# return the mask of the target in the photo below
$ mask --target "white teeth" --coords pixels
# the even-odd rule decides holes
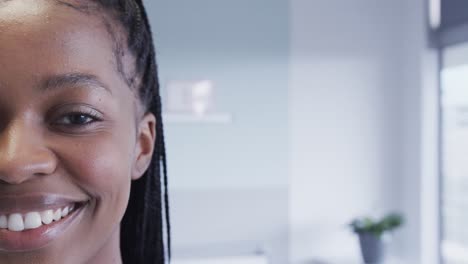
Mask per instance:
[[[24,226],[23,217],[20,215],[22,214],[11,214],[8,218],[8,230],[13,231],[22,231],[24,230]]]
[[[30,229],[34,229],[39,227],[43,225],[48,225],[54,221],[58,221],[62,218],[68,216],[74,209],[74,204],[63,208],[59,208],[54,211],[49,209],[41,212],[29,212],[23,215],[18,213],[14,213],[9,215],[0,215],[0,229],[6,229],[17,232]]]
[[[68,206],[66,207],[62,210],[61,215],[63,217],[67,216],[69,212],[69,207]]]
[[[42,226],[42,222],[40,214],[37,212],[30,212],[25,215],[24,222],[24,228],[27,229],[33,229]]]
[[[54,213],[54,215],[53,220],[56,221],[57,221],[61,219],[61,209],[57,209]]]
[[[53,211],[51,210],[47,210],[42,212],[41,211],[40,217],[41,215],[41,220],[43,224],[49,224],[53,221],[54,217]]]
[[[4,229],[8,227],[8,220],[6,216],[7,215],[1,215],[0,218],[0,228],[3,228]]]

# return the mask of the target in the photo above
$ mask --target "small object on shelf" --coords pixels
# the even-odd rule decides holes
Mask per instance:
[[[215,112],[214,85],[211,80],[175,80],[169,82],[167,86],[167,98],[165,106],[165,110],[170,113],[177,113],[192,114],[200,116],[206,115],[208,113]]]
[[[170,81],[167,86],[167,103],[165,106],[163,117],[169,123],[206,123],[223,124],[230,123],[232,119],[231,115],[227,113],[221,113],[216,108],[214,92],[215,94],[215,86],[212,80],[203,79],[201,80],[178,80]]]

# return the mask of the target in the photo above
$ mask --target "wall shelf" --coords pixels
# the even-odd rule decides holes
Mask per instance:
[[[163,118],[164,122],[169,123],[190,123],[194,124],[196,123],[217,124],[228,124],[232,122],[232,115],[227,113],[212,113],[200,116],[193,114],[171,113],[163,114]]]

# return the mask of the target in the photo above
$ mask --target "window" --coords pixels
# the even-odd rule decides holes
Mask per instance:
[[[468,44],[461,44],[447,47],[442,51],[441,92],[441,152],[442,169],[441,188],[442,239],[441,250],[443,263],[448,264],[468,263],[468,140]]]

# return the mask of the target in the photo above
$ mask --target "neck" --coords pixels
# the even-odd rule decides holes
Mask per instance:
[[[92,257],[88,263],[89,264],[100,264],[104,263],[115,264],[122,264],[122,260],[120,248],[120,226],[118,226],[109,239],[105,246],[99,250],[93,258]]]

